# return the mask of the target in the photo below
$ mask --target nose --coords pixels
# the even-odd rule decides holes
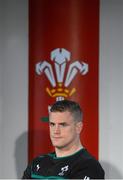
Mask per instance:
[[[60,133],[60,129],[59,125],[56,125],[54,128],[54,133],[59,134]]]

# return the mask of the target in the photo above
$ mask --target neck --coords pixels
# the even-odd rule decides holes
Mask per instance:
[[[75,143],[73,146],[69,147],[63,147],[59,148],[57,147],[55,148],[55,152],[57,157],[62,157],[71,155],[75,153],[84,147],[82,145],[80,142],[76,145]]]

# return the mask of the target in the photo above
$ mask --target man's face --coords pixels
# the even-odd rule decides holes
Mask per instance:
[[[70,112],[66,111],[67,112],[50,112],[49,117],[50,135],[51,140],[54,147],[59,148],[68,148],[72,147],[73,144],[77,142],[78,139],[79,141],[79,135],[81,131],[82,127],[82,123],[80,122],[76,122],[74,121],[72,116]]]

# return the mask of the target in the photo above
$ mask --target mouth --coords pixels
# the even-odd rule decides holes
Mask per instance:
[[[52,139],[57,140],[63,138],[61,137],[52,137]]]

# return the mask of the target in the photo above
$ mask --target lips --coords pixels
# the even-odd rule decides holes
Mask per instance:
[[[51,137],[54,139],[60,139],[62,137]]]
[[[52,137],[53,140],[57,140],[62,139],[62,137]]]

